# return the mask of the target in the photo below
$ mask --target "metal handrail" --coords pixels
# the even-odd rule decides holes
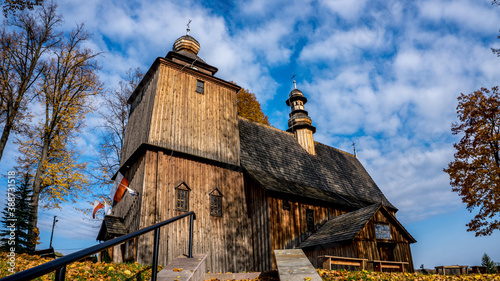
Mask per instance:
[[[192,258],[193,232],[193,222],[195,218],[195,213],[191,211],[182,215],[175,217],[126,235],[112,239],[100,244],[72,253],[68,255],[37,266],[0,279],[0,281],[21,280],[30,280],[44,275],[53,271],[56,271],[55,281],[64,280],[66,271],[66,265],[82,259],[93,254],[100,252],[103,250],[144,234],[154,230],[154,238],[153,259],[151,280],[156,281],[157,277],[158,255],[160,228],[161,227],[181,219],[188,216],[190,217],[189,246],[188,258]]]

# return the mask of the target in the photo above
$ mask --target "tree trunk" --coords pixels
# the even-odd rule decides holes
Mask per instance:
[[[36,170],[32,191],[32,200],[31,204],[33,213],[33,219],[30,223],[32,227],[31,234],[36,241],[38,234],[33,231],[37,228],[38,214],[39,199],[41,192],[42,177],[44,172],[44,165],[48,154],[49,144],[47,140],[44,140],[43,144],[41,157]],[[32,247],[36,247],[36,243],[35,245]]]
[[[0,161],[1,161],[4,149],[7,143],[12,127],[12,122],[8,122],[11,120],[7,120],[6,124],[3,130],[0,140]]]
[[[2,135],[0,139],[0,161],[1,161],[3,153],[3,152],[8,141],[9,136],[12,129],[14,125],[14,120],[15,122],[21,104],[22,98],[22,96],[18,96],[18,98],[17,98],[12,106],[9,111],[12,113],[8,114],[5,126],[3,130]]]

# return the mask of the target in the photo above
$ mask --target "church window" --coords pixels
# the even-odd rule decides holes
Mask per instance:
[[[203,94],[204,92],[204,81],[197,80],[197,85],[196,92]]]
[[[376,239],[383,239],[390,240],[391,238],[390,230],[390,226],[387,224],[374,224],[375,230]]]
[[[189,195],[190,189],[183,181],[182,183],[178,185],[175,189],[176,189],[176,210],[181,211],[189,211]]]
[[[222,217],[222,200],[223,196],[221,192],[216,188],[209,193],[210,201],[210,214],[211,216]]]
[[[283,200],[283,210],[290,210],[290,201],[286,200]]]
[[[306,209],[306,216],[307,230],[311,232],[314,231],[314,210],[308,209]]]

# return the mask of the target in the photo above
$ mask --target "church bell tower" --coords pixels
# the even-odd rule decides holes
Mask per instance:
[[[315,155],[315,151],[313,135],[316,131],[316,127],[312,126],[312,121],[307,112],[304,108],[304,104],[307,103],[307,98],[303,94],[296,86],[296,82],[294,79],[294,89],[290,92],[289,97],[286,101],[286,104],[291,107],[291,113],[289,114],[288,127],[287,132],[293,132],[299,144],[311,155]]]

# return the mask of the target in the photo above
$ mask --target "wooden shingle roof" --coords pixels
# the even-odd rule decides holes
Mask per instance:
[[[380,203],[394,211],[398,211],[386,198],[356,157],[331,147],[315,142],[316,155],[310,155],[297,142],[294,135],[271,127],[256,123],[240,117],[239,122],[240,146],[240,160],[241,165],[251,177],[259,183],[267,190],[274,192],[337,204],[355,209],[362,208],[376,203]]]
[[[304,248],[318,245],[322,245],[350,240],[354,239],[355,237],[362,229],[379,208],[380,204],[373,204],[373,205],[351,212],[336,217],[328,221],[313,234],[310,236],[299,245],[300,248]]]
[[[408,232],[386,208],[379,203],[351,212],[338,216],[328,221],[314,233],[301,243],[298,247],[303,248],[321,245],[323,246],[340,242],[352,240],[356,237],[378,210],[382,211],[395,227],[408,239],[409,243],[415,243],[416,241]]]
[[[98,242],[99,241],[106,241],[113,238],[127,234],[127,232],[126,227],[125,227],[123,218],[118,217],[114,216],[106,215],[104,219],[97,237]]]

